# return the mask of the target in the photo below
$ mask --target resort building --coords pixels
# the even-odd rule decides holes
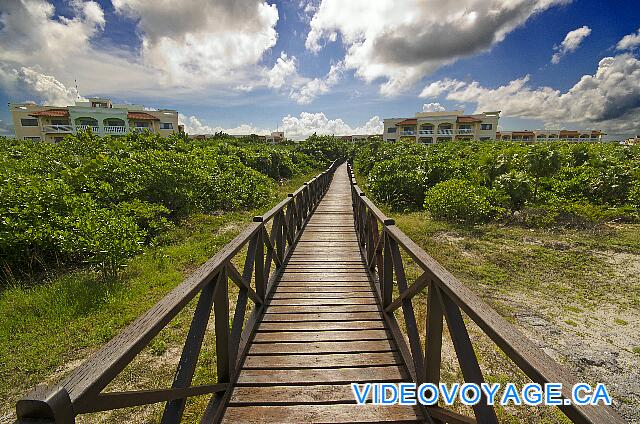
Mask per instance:
[[[466,115],[460,110],[432,112],[419,112],[412,118],[398,118],[384,119],[384,129],[383,140],[391,142],[406,138],[413,139],[417,142],[426,143],[443,142],[457,140],[494,140],[496,136],[500,111],[490,112],[484,112],[480,114]]]
[[[149,132],[163,136],[167,136],[180,131],[178,123],[178,112],[174,110],[150,110],[141,105],[121,104],[113,104],[110,99],[96,98],[91,98],[87,101],[76,101],[74,106],[61,107],[41,106],[31,103],[10,104],[9,108],[12,115],[15,130],[16,138],[26,140],[36,140],[54,142],[59,142],[67,135],[89,130],[100,136],[113,135],[124,135],[133,132]]]
[[[522,131],[500,131],[496,133],[496,140],[507,141],[532,142],[537,141],[559,141],[578,142],[601,141],[606,134],[602,132],[594,130],[580,130],[576,131],[568,130],[526,130]]]

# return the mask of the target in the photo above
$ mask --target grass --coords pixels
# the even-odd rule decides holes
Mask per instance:
[[[541,317],[562,336],[590,343],[589,337],[599,338],[599,331],[604,331],[613,337],[605,338],[609,351],[640,353],[631,343],[635,337],[626,338],[621,329],[630,327],[628,317],[637,321],[640,302],[640,286],[637,279],[628,278],[620,273],[633,273],[626,262],[616,263],[617,255],[638,257],[640,238],[640,225],[630,224],[587,230],[536,230],[491,224],[468,227],[461,227],[434,220],[425,212],[400,213],[384,210],[387,215],[394,218],[398,227],[453,274],[494,308],[508,321],[523,329],[521,317],[525,315]],[[467,319],[469,332],[486,379],[490,381],[511,381],[521,386],[530,380],[516,367],[474,323]],[[510,408],[496,407],[500,422],[567,422],[560,410],[550,408]],[[463,380],[449,335],[444,334],[442,380],[446,382],[459,382]],[[426,294],[421,293],[414,302],[420,334],[424,334]],[[414,279],[422,272],[405,256],[408,276]],[[607,319],[597,319],[603,309],[623,314],[624,318]],[[625,403],[624,393],[614,393],[614,397]],[[628,402],[629,408],[637,412],[638,405]],[[470,413],[464,407],[457,405],[459,412]],[[546,335],[540,343],[550,343]],[[593,336],[588,335],[594,325]],[[590,382],[594,375],[586,375]]]
[[[180,282],[191,271],[203,263],[238,234],[250,221],[252,216],[267,211],[266,207],[260,210],[212,215],[193,215],[162,236],[157,246],[148,248],[140,255],[132,259],[125,270],[115,279],[105,281],[96,273],[89,270],[76,270],[52,277],[37,284],[15,284],[0,292],[0,362],[0,418],[13,411],[16,400],[31,387],[42,382],[55,382],[96,349],[114,336],[125,326],[153,305]],[[191,304],[185,312],[178,315],[152,342],[144,352],[150,356],[161,357],[175,350],[183,340],[190,321]],[[141,354],[143,358],[126,369],[116,387],[136,385],[140,382],[149,382],[150,359]],[[215,351],[203,350],[195,380],[215,377]],[[309,174],[296,177],[281,186],[274,204],[316,174]],[[171,377],[174,367],[164,367],[152,383]]]

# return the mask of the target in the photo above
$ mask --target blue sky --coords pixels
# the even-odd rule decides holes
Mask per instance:
[[[365,1],[322,0],[265,2],[258,0],[192,0],[188,2],[132,0],[26,0],[0,3],[0,102],[33,101],[55,105],[74,101],[76,79],[81,97],[106,96],[121,102],[141,103],[151,107],[178,109],[187,128],[193,132],[265,132],[280,127],[298,139],[312,133],[378,132],[384,117],[411,116],[426,105],[428,109],[502,110],[501,128],[508,129],[552,127],[605,129],[614,138],[639,133],[640,109],[640,8],[635,1],[502,0],[442,2],[433,0]],[[10,132],[8,110],[0,109],[0,131]],[[550,60],[557,53],[557,64]]]

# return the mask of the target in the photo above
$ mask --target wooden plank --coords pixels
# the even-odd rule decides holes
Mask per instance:
[[[332,281],[345,282],[369,282],[368,276],[364,274],[347,273],[337,274],[329,274],[307,273],[286,273],[281,277],[281,282],[291,282],[295,281],[302,282],[328,282]]]
[[[292,384],[298,385],[327,383],[332,384],[348,384],[352,382],[382,382],[387,381],[394,382],[403,381],[408,377],[398,366],[393,366],[344,368],[324,369],[293,369],[243,370],[240,374],[237,383],[238,385],[255,384],[271,385]]]
[[[317,288],[335,288],[346,287],[355,289],[357,288],[366,289],[371,293],[371,284],[367,281],[348,281],[336,279],[335,280],[319,281],[283,281],[279,283],[277,289],[284,288],[301,287],[307,290],[314,290]]]
[[[348,286],[345,285],[341,286],[316,286],[311,294],[315,294],[320,295],[325,294],[330,295],[345,295],[349,294],[356,295],[356,294],[363,295],[367,295],[372,293],[370,286],[361,285],[355,286]],[[308,286],[303,284],[304,285],[287,284],[289,285],[279,285],[275,294],[276,295],[286,296],[290,295],[309,294]]]
[[[290,313],[312,313],[323,312],[334,313],[357,312],[377,312],[378,310],[375,305],[352,305],[330,306],[269,306],[269,312],[273,314],[277,313],[281,313],[285,314]]]
[[[280,298],[272,299],[269,304],[271,306],[291,306],[314,305],[318,306],[321,305],[325,306],[336,305],[375,305],[377,304],[374,298],[335,298],[317,297],[315,298],[286,298],[284,299]]]
[[[351,405],[338,404],[334,405],[316,405],[312,406],[302,405],[280,406],[262,406],[228,407],[222,423],[324,423],[355,422],[359,423],[368,422],[420,422],[421,418],[412,407],[395,405],[386,406],[372,405]]]
[[[251,404],[281,404],[348,403],[355,403],[355,397],[350,385],[314,385],[312,386],[274,386],[236,387],[233,391],[230,401],[230,406],[239,406]]]
[[[316,355],[302,354],[273,355],[267,356],[262,355],[254,356],[247,356],[242,370],[251,369],[286,369],[309,368],[327,368],[350,367],[373,366],[390,366],[395,365],[402,366],[401,358],[396,353],[390,352],[381,352],[377,353],[354,353],[320,354]]]
[[[351,292],[350,290],[345,292],[309,292],[305,290],[301,290],[297,292],[289,292],[277,290],[271,297],[271,299],[345,299],[355,298],[366,299],[376,299],[376,298],[372,291],[361,291]],[[287,289],[284,286],[283,289]]]
[[[359,320],[377,320],[381,318],[379,312],[354,312],[344,313],[322,312],[315,311],[312,313],[291,313],[287,314],[279,313],[270,313],[268,310],[263,319],[262,322],[270,322],[313,321],[336,321]]]
[[[310,331],[343,330],[351,330],[380,329],[384,329],[384,320],[375,320],[370,321],[332,321],[334,322],[320,321],[292,322],[262,322],[257,331],[289,331],[293,330],[300,331]]]
[[[341,341],[321,342],[299,343],[276,343],[252,344],[249,351],[249,355],[284,354],[309,354],[332,353],[342,353],[353,352],[357,353],[370,352],[383,352],[397,350],[390,340],[373,340],[369,341]]]
[[[366,272],[367,268],[360,262],[356,263],[355,262],[349,263],[326,263],[289,263],[286,268],[286,272],[298,272],[315,271],[324,270],[334,272]]]
[[[260,332],[255,334],[254,343],[277,342],[305,342],[328,341],[351,341],[374,340],[380,340],[389,339],[390,337],[386,330],[381,330],[358,330],[354,331],[348,330],[324,331],[311,331],[303,332],[293,331],[287,332],[283,331],[277,332]]]

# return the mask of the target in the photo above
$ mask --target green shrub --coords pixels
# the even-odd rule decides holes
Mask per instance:
[[[437,184],[425,192],[424,207],[435,218],[452,222],[467,224],[473,224],[489,221],[502,211],[497,204],[496,193],[485,187],[475,185],[467,180],[457,179],[451,179]]]
[[[275,181],[324,166],[329,160],[308,155],[303,151],[317,149],[337,157],[346,151],[344,144],[334,139],[319,139],[310,144],[270,145],[253,141],[249,143],[221,135],[216,140],[190,141],[178,135],[167,137],[136,133],[121,137],[99,137],[86,133],[66,137],[61,143],[46,143],[0,138],[0,274],[11,275],[29,274],[52,267],[87,263],[99,269],[106,275],[114,275],[125,263],[127,259],[155,240],[175,222],[192,213],[210,213],[219,211],[248,210],[264,205],[274,195]]]
[[[424,173],[421,166],[421,162],[419,158],[411,157],[402,157],[382,161],[376,164],[370,172],[367,186],[374,194],[375,198],[391,206],[396,209],[402,210],[418,208],[423,204],[425,188]]]
[[[507,197],[509,206],[512,212],[520,210],[530,198],[532,193],[531,183],[526,174],[516,171],[509,172],[511,173],[501,175],[496,178],[494,185],[496,189]]]

